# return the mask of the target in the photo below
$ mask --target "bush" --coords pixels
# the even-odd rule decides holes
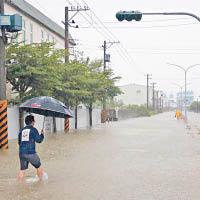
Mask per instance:
[[[139,105],[141,106],[137,105],[126,105],[128,106],[124,106],[123,105],[122,110],[125,109],[131,110],[135,110],[136,114],[137,112],[139,116],[145,116],[149,115],[148,116],[157,114],[158,112],[153,110],[153,108],[151,107],[149,107],[149,113],[147,113],[147,110],[146,105]]]

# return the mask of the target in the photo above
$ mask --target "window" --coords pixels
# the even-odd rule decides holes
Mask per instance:
[[[50,38],[48,32],[47,34],[47,41],[48,43]]]
[[[18,33],[13,33],[13,38],[12,42],[15,43],[19,42],[18,41]]]
[[[26,39],[26,24],[25,20],[22,20],[22,41],[25,45]]]
[[[137,94],[141,94],[141,90],[137,90],[136,92]]]
[[[30,24],[30,44],[34,43],[33,42],[33,26],[34,25]]]
[[[41,31],[41,42],[44,42],[44,33],[45,32]]]

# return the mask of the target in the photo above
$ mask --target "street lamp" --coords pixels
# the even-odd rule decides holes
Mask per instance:
[[[185,96],[184,100],[185,108],[185,118],[187,121],[187,108],[186,104],[187,98],[186,100],[187,90],[187,72],[192,68],[196,66],[200,65],[200,64],[195,64],[188,67],[186,69],[183,67],[175,64],[167,63],[169,65],[175,66],[184,71],[185,77]]]
[[[182,103],[183,103],[182,92],[184,85],[182,86],[176,83],[171,83],[174,85],[178,86],[180,88],[181,92],[180,100],[181,104],[180,102],[180,108],[182,114],[182,106],[183,108]]]

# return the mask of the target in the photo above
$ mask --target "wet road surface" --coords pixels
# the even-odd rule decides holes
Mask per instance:
[[[200,135],[195,131],[188,130],[187,125],[182,121],[176,121],[174,117],[174,113],[165,113],[156,116],[145,118],[140,118],[100,125],[89,130],[81,130],[68,134],[53,134],[46,137],[44,143],[37,145],[37,151],[41,159],[44,171],[48,173],[49,179],[45,182],[25,183],[18,183],[16,179],[19,167],[17,140],[9,141],[9,150],[4,152],[0,152],[0,200],[33,200],[37,199],[52,200],[200,200]],[[36,173],[34,167],[29,167],[25,178],[34,177]]]

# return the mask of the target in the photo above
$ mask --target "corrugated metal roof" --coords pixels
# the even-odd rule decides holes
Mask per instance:
[[[23,12],[27,15],[31,17],[51,30],[63,38],[65,37],[65,30],[60,26],[52,20],[46,16],[41,12],[30,4],[24,0],[6,0],[7,3],[19,10]],[[75,43],[71,35],[69,33],[69,42],[73,45],[75,45]]]

